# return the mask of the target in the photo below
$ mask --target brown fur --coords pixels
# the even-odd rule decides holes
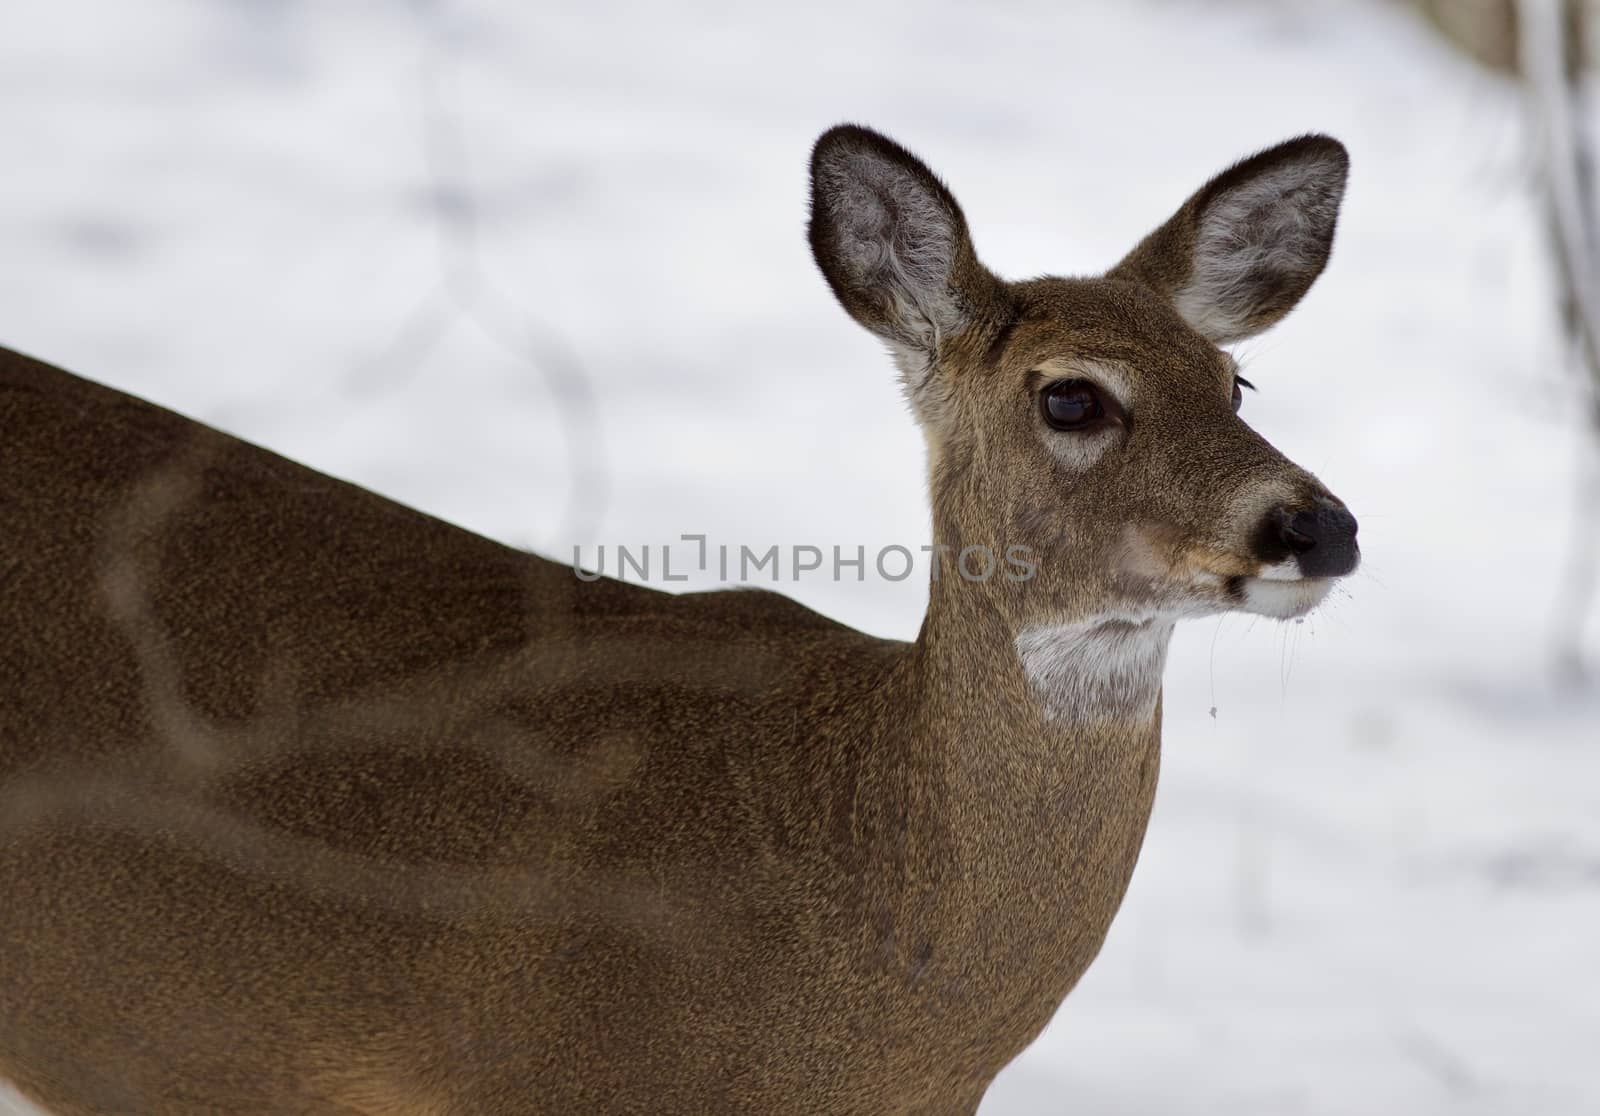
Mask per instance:
[[[0,588],[0,1073],[58,1114],[401,1113],[431,1116],[530,1113],[972,1114],[992,1077],[1039,1033],[1096,954],[1132,875],[1156,786],[1160,718],[1052,720],[1030,687],[1014,645],[1018,627],[1196,592],[1118,564],[1129,526],[1147,525],[1171,548],[1208,547],[1253,570],[1238,506],[1263,483],[1297,495],[1322,491],[1230,413],[1227,360],[1133,278],[1001,284],[975,262],[963,228],[962,283],[981,283],[982,315],[938,355],[931,481],[937,542],[1034,545],[1043,558],[1033,582],[938,580],[919,639],[908,644],[866,637],[772,593],[745,590],[672,596],[608,580],[581,583],[568,568],[485,540],[140,401],[15,354],[0,354],[0,512],[6,525]],[[1110,468],[1068,479],[1048,453],[1028,376],[1043,360],[1113,361],[1139,384],[1140,409]]]

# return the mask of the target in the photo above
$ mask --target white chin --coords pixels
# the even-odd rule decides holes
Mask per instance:
[[[1279,619],[1289,619],[1305,615],[1325,599],[1337,579],[1333,578],[1300,578],[1292,580],[1252,577],[1244,579],[1241,609],[1247,612]]]

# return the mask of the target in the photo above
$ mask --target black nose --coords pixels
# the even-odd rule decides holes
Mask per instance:
[[[1286,509],[1279,512],[1278,536],[1295,558],[1302,574],[1307,577],[1336,577],[1346,575],[1355,569],[1359,561],[1359,548],[1356,540],[1358,525],[1354,516],[1342,505],[1322,498],[1313,509],[1290,512]]]

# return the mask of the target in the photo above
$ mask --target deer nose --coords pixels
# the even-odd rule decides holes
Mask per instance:
[[[1358,528],[1357,520],[1343,505],[1321,497],[1314,508],[1295,511],[1280,510],[1278,531],[1280,540],[1295,557],[1301,574],[1306,577],[1340,577],[1356,569],[1360,555],[1356,539]]]

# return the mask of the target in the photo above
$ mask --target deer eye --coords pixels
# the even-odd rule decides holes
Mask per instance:
[[[1060,381],[1048,386],[1041,395],[1041,409],[1046,422],[1054,429],[1065,431],[1079,431],[1089,428],[1105,417],[1105,409],[1098,390],[1087,380],[1075,379]]]
[[[1243,388],[1255,389],[1254,385],[1242,377],[1235,375],[1232,390],[1232,408],[1235,413],[1239,412],[1242,406]]]

